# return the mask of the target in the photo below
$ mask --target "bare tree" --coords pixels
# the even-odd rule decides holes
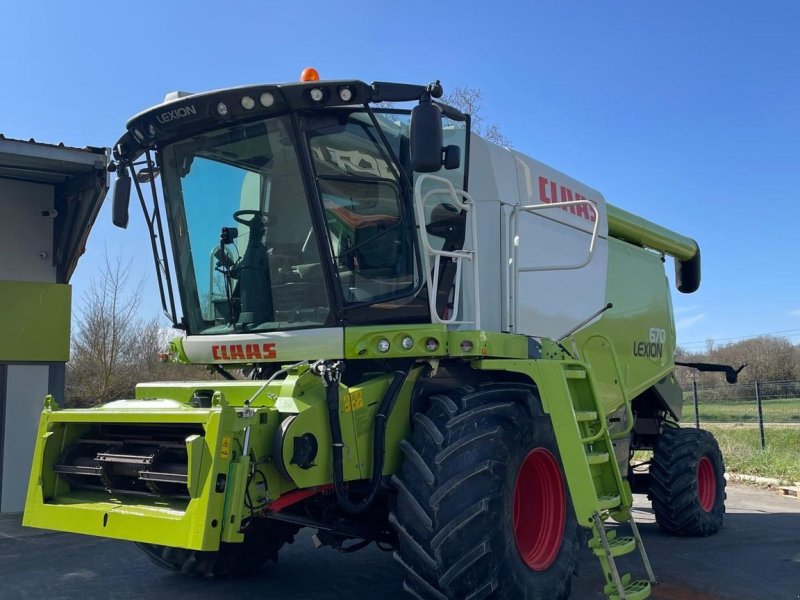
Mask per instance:
[[[141,283],[137,284],[132,293],[125,293],[130,273],[130,263],[123,265],[119,257],[112,263],[106,255],[104,264],[82,299],[82,305],[75,320],[75,328],[72,338],[72,350],[67,372],[67,398],[81,404],[97,401],[105,401],[123,396],[132,386],[128,366],[137,344],[134,323],[140,303]]]
[[[142,286],[141,282],[130,284],[130,261],[124,265],[120,257],[111,260],[106,256],[104,263],[82,299],[74,323],[70,361],[67,365],[66,392],[67,404],[85,406],[133,396],[135,385],[141,381],[209,378],[208,372],[199,367],[187,367],[162,363],[158,356],[166,347],[166,334],[156,318],[145,320],[138,316]]]
[[[444,102],[458,109],[462,112],[470,114],[472,125],[472,130],[479,135],[492,142],[506,148],[511,148],[511,140],[502,134],[496,124],[485,125],[483,109],[483,95],[481,90],[477,88],[463,87],[454,87],[452,92],[443,97]]]
[[[446,104],[453,106],[462,112],[470,115],[472,131],[476,133],[489,141],[508,149],[512,146],[510,139],[502,133],[496,124],[484,126],[483,105],[483,97],[482,92],[479,88],[455,87],[451,93],[443,96],[442,101]],[[377,108],[388,109],[394,108],[394,103],[387,101],[377,103]]]
[[[675,358],[688,362],[706,362],[728,364],[737,367],[747,362],[748,367],[741,372],[739,378],[740,382],[796,380],[800,379],[800,346],[794,345],[786,338],[770,336],[760,336],[724,345],[715,344],[713,340],[707,340],[704,352],[690,353],[678,347]],[[697,373],[680,367],[677,371],[679,380],[685,384],[695,379],[699,384],[710,385],[720,384],[724,381],[718,373]]]

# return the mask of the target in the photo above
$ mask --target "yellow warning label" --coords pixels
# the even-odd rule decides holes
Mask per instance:
[[[224,459],[230,457],[231,451],[231,437],[226,436],[223,437],[221,446],[220,457]]]
[[[363,392],[360,390],[356,390],[345,396],[344,403],[344,412],[348,412],[355,411],[360,409],[364,407],[363,398]]]

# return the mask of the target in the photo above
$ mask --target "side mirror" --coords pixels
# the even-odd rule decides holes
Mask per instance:
[[[115,226],[121,228],[126,229],[128,225],[129,215],[129,204],[131,189],[131,179],[125,168],[121,167],[117,172],[117,176],[114,187],[112,205],[112,221]]]
[[[442,167],[442,157],[443,133],[441,117],[441,109],[428,98],[423,100],[412,109],[410,129],[410,150],[412,167],[414,171],[425,173],[437,172]]]
[[[139,170],[136,175],[136,178],[139,183],[148,183],[154,180],[160,175],[160,170],[157,166],[152,168],[144,168]]]
[[[461,148],[457,145],[449,145],[444,148],[444,159],[443,164],[445,169],[448,170],[458,169],[461,164]]]

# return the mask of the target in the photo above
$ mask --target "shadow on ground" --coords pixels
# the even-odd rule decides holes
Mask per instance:
[[[266,600],[355,600],[359,599],[408,600],[401,587],[403,572],[389,554],[373,547],[353,555],[344,555],[327,548],[314,550],[308,531],[282,553],[279,564],[268,567],[261,576],[241,581],[195,579],[169,573],[152,565],[132,544],[83,536],[25,530],[8,518],[0,521],[0,598],[7,600],[38,598],[73,600],[100,598],[125,600],[144,598],[179,600],[256,598]],[[730,488],[725,526],[718,535],[708,538],[677,538],[665,534],[657,527],[645,498],[637,495],[636,517],[658,578],[664,583],[656,588],[652,597],[661,600],[797,600],[800,595],[800,501],[776,496],[772,493],[738,486]],[[597,560],[586,551],[581,557],[580,576],[574,579],[573,599],[602,600],[602,580]],[[621,569],[633,571],[638,578],[643,572],[637,563],[625,557]]]

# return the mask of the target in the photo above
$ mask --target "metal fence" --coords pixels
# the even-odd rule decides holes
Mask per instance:
[[[754,424],[760,428],[762,449],[764,445],[764,425],[793,425],[800,426],[800,381],[756,382],[706,386],[692,382],[692,386],[684,391],[683,422],[687,423],[694,422],[698,428],[704,423],[745,424]]]

